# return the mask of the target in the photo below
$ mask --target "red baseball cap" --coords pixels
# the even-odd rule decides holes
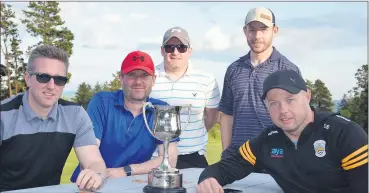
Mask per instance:
[[[155,74],[154,73],[154,64],[151,57],[146,53],[141,51],[134,51],[130,53],[129,53],[123,61],[121,67],[121,71],[125,74],[126,74],[134,70],[142,70],[146,72],[151,75]]]

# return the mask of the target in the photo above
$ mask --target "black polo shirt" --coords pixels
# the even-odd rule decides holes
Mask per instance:
[[[205,179],[213,176],[222,186],[243,178],[253,172],[254,168],[265,169],[276,181],[285,193],[315,193],[319,192],[330,193],[368,193],[368,139],[367,135],[359,125],[341,116],[330,113],[315,113],[314,122],[310,123],[303,131],[296,146],[284,133],[281,129],[274,126],[267,128],[258,136],[248,141],[240,147],[238,151],[227,158],[205,169],[199,178],[199,183]]]
[[[0,111],[1,115],[0,134],[0,192],[4,191],[29,188],[59,184],[63,168],[66,160],[72,148],[90,145],[97,145],[96,139],[94,133],[92,123],[86,111],[80,105],[60,99],[52,108],[46,119],[39,118],[31,108],[28,101],[28,92],[9,99],[2,101]]]

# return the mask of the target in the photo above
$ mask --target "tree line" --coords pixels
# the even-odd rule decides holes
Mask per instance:
[[[65,26],[65,22],[60,18],[60,10],[58,2],[50,1],[37,1],[29,2],[27,9],[22,10],[24,16],[20,18],[16,17],[15,12],[10,4],[0,2],[1,22],[0,20],[1,36],[1,53],[5,60],[1,62],[0,70],[1,78],[1,82],[0,99],[3,100],[26,90],[24,75],[26,71],[27,63],[24,59],[29,56],[30,50],[36,46],[44,44],[57,46],[65,50],[70,58],[72,52],[74,36],[72,32]],[[27,50],[24,52],[19,48],[22,41],[19,34],[17,21],[20,21],[26,28],[26,32],[38,42],[28,46]],[[71,75],[69,72],[68,76],[70,79]]]
[[[1,75],[1,80],[0,101],[27,90],[24,78],[27,64],[24,59],[29,55],[30,50],[36,46],[43,44],[53,45],[62,48],[67,51],[69,58],[73,53],[73,45],[74,35],[65,25],[65,23],[60,16],[59,2],[47,1],[38,1],[36,2],[29,2],[27,9],[22,11],[25,17],[21,18],[17,18],[11,5],[1,2],[0,1],[1,19],[0,25],[1,29],[1,52],[4,57],[4,63],[1,63],[0,73]],[[368,65],[366,64],[358,69],[355,75],[356,81],[356,85],[343,96],[336,111],[342,115],[360,124],[367,133],[368,127]],[[119,71],[112,74],[112,80],[101,83],[98,82],[92,86],[84,82],[79,85],[76,94],[71,100],[80,104],[86,108],[93,95],[98,92],[103,91],[112,91],[121,89],[121,84],[119,78]],[[312,93],[311,105],[317,110],[334,112],[334,106],[331,93],[322,80],[318,79],[313,81],[306,80],[307,85]],[[26,31],[39,42],[33,45],[29,45],[25,53],[19,48],[22,41],[19,35],[17,20],[26,26]],[[71,73],[68,73],[68,77],[71,78]]]

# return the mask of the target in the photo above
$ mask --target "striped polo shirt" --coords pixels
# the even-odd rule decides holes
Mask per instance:
[[[186,128],[182,131],[178,145],[178,150],[181,155],[197,152],[201,155],[206,154],[206,145],[208,141],[208,137],[204,122],[204,108],[217,108],[220,100],[220,93],[216,79],[211,74],[200,71],[192,66],[191,62],[189,62],[188,68],[184,75],[179,79],[173,82],[166,73],[164,67],[164,63],[159,64],[155,69],[157,77],[150,96],[164,101],[171,105],[175,105],[192,104],[190,120]],[[188,111],[185,107],[181,112],[181,127],[184,128],[188,115]]]
[[[43,119],[37,116],[30,106],[28,100],[28,91],[1,102],[0,153],[0,192],[4,191],[37,187],[43,186],[56,185],[60,183],[60,179],[64,165],[72,147],[79,147],[89,145],[96,145],[96,140],[90,119],[86,111],[79,105],[60,99],[52,108],[47,118]]]
[[[230,147],[226,153],[235,150],[249,139],[259,134],[264,128],[273,125],[265,103],[261,98],[262,94],[263,83],[266,77],[273,72],[279,70],[288,69],[296,71],[301,75],[299,68],[280,53],[277,49],[273,47],[273,51],[270,57],[264,62],[258,65],[254,69],[250,59],[250,52],[246,55],[233,62],[227,69],[224,79],[224,83],[221,100],[218,109],[222,112],[229,115],[233,115],[233,124],[232,141]]]

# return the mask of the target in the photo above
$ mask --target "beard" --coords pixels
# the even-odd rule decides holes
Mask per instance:
[[[133,89],[129,88],[129,89],[126,88],[125,90],[123,87],[124,94],[126,98],[132,101],[141,102],[141,101],[145,101],[151,92],[151,88],[145,88],[143,92],[138,92]]]
[[[257,53],[257,54],[260,53],[264,52],[266,50],[271,46],[272,42],[272,38],[268,41],[263,41],[265,42],[261,43],[261,46],[259,47],[255,47],[254,43],[259,43],[261,42],[257,42],[253,40],[247,40],[247,42],[252,52]]]

